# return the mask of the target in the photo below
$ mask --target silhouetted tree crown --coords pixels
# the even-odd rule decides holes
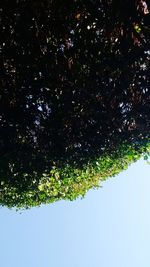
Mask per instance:
[[[0,149],[0,201],[1,205],[24,207],[32,206],[55,201],[61,199],[73,199],[80,195],[84,195],[87,190],[98,186],[99,181],[116,174],[145,153],[149,153],[150,127],[150,91],[150,7],[148,1],[136,0],[62,0],[45,0],[41,1],[19,0],[5,0],[0,3]]]

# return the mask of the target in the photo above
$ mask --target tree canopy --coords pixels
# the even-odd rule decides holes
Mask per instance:
[[[45,0],[41,1],[29,0],[4,0],[0,5],[0,125],[0,204],[9,206],[26,207],[48,203],[61,199],[72,199],[85,194],[88,189],[98,186],[100,181],[119,172],[145,153],[149,154],[150,142],[150,91],[150,9],[148,2],[140,0]]]

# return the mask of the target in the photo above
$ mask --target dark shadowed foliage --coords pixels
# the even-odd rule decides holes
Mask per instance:
[[[0,155],[0,201],[1,205],[24,207],[32,206],[55,201],[61,199],[73,199],[80,195],[84,195],[89,188],[98,186],[100,181],[119,172],[145,153],[149,153],[150,127],[150,27],[150,8],[147,2],[135,0],[79,0],[45,0],[39,1],[31,0],[4,0],[0,5]]]

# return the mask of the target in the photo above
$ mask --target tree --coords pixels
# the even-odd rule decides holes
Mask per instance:
[[[149,64],[150,53],[149,46],[150,38],[149,21],[150,17],[148,3],[144,1],[95,0],[83,1],[63,0],[26,1],[20,0],[12,1],[8,0],[1,4],[0,13],[1,21],[0,30],[1,34],[0,47],[0,73],[1,77],[0,96],[0,178],[1,184],[0,199],[1,205],[25,207],[48,203],[60,199],[73,199],[80,195],[84,195],[89,188],[99,185],[99,181],[117,173],[139,158],[143,153],[149,153],[150,128],[149,113],[150,96],[149,89],[150,85]]]

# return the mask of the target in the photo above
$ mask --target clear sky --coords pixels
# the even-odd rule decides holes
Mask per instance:
[[[21,213],[3,208],[0,209],[0,267],[102,267],[150,267],[150,165],[141,160],[133,165],[126,171],[114,178],[109,179],[103,183],[103,187],[97,190],[90,190],[84,199],[71,202],[63,201],[25,211]]]

